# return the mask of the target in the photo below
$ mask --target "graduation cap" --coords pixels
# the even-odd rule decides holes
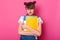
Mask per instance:
[[[36,1],[32,1],[34,2],[24,2],[24,4],[26,7],[26,8],[30,9],[34,9]]]

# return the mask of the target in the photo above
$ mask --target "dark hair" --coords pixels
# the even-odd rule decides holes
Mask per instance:
[[[35,7],[35,5],[36,1],[32,1],[34,2],[24,2],[24,4],[26,7],[26,8],[30,9],[34,9]]]

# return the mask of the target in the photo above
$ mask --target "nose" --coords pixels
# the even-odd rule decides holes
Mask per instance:
[[[31,14],[31,11],[30,12]]]
[[[30,12],[31,14],[31,9]]]

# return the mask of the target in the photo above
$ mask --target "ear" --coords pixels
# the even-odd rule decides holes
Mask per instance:
[[[24,5],[27,5],[27,2],[24,2]]]
[[[37,1],[33,1],[33,4],[37,3],[35,2]]]

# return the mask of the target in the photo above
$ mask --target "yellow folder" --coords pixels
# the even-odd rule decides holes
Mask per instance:
[[[27,25],[33,29],[36,30],[38,30],[38,17],[36,16],[26,16],[26,25]],[[26,32],[30,32],[30,30],[26,29]]]

